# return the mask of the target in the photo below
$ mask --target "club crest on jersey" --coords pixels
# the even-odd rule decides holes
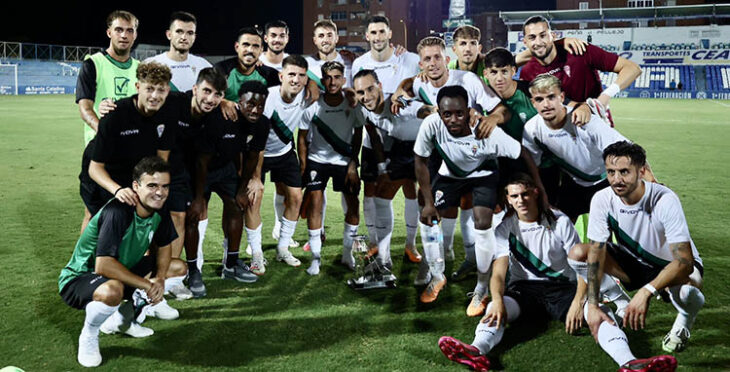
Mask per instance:
[[[442,200],[444,194],[443,191],[439,190],[438,189],[435,193],[434,198],[435,196],[434,205],[436,208],[444,202],[444,200]]]
[[[148,240],[150,244],[151,243],[153,239],[154,235],[154,231],[150,231],[148,236]]]
[[[316,170],[312,170],[311,172],[310,170],[310,180],[314,180],[316,178],[317,172]]]
[[[165,128],[165,125],[163,124],[159,124],[157,127],[158,138],[162,136],[164,132]]]
[[[565,65],[563,68],[564,71],[568,77],[571,77],[571,70],[569,65]]]
[[[526,113],[522,112],[521,112],[517,115],[519,115],[520,119],[523,123],[526,123],[527,119],[527,117]]]
[[[253,135],[248,135],[246,139],[246,143],[248,143],[253,139]]]
[[[477,154],[478,148],[476,144],[473,144],[471,150],[472,150],[472,154],[475,156]]]
[[[191,66],[192,71],[195,76],[197,68],[196,66]]]

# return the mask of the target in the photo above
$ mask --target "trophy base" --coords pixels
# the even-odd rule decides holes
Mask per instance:
[[[347,285],[356,290],[369,290],[373,289],[394,288],[396,287],[396,277],[390,273],[389,275],[385,275],[381,278],[375,278],[364,276],[347,280]]]

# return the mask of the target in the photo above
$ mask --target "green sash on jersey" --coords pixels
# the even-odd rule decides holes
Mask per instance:
[[[424,89],[421,87],[420,89],[419,87],[418,95],[424,104],[433,106],[433,104],[430,100]]]
[[[148,248],[161,221],[161,217],[157,212],[147,218],[140,217],[133,211],[134,217],[124,234],[117,251],[117,260],[128,269],[132,268],[141,260]],[[99,228],[98,221],[106,205],[91,220],[77,242],[71,258],[60,274],[58,283],[60,292],[74,278],[82,274],[94,272],[97,246],[99,237]]]
[[[514,257],[530,272],[539,277],[546,278],[555,281],[569,281],[569,278],[564,276],[561,272],[554,271],[537,257],[525,246],[518,240],[514,234],[510,233],[509,238],[509,248]]]
[[[632,252],[635,256],[639,256],[645,261],[661,269],[671,262],[655,256],[645,250],[639,243],[635,241],[625,232],[619,227],[618,221],[609,214],[608,217],[608,224],[610,229],[614,234],[615,239],[617,240],[618,244]]]
[[[331,128],[316,115],[313,115],[312,122],[316,125],[319,132],[326,141],[333,149],[341,155],[349,158],[353,158],[353,148],[351,144],[344,141],[337,136]]]
[[[435,136],[430,140],[443,160],[450,172],[458,177],[465,178],[469,175],[477,171],[481,170],[494,169],[498,169],[498,164],[496,159],[487,159],[478,166],[472,170],[468,171],[461,168],[447,156],[446,152],[442,149],[436,140]]]
[[[555,154],[544,144],[535,137],[534,141],[539,148],[543,151],[543,158],[541,159],[541,163],[546,160],[552,161],[556,164],[563,170],[568,173],[578,178],[587,182],[595,182],[600,181],[606,178],[606,174],[605,172],[599,175],[589,175],[574,167],[563,159],[559,157]]]
[[[275,133],[284,144],[289,144],[287,143],[293,142],[293,134],[286,124],[282,120],[277,112],[274,110],[271,119],[272,124],[271,128],[273,129]]]
[[[91,59],[94,64],[96,72],[96,94],[94,100],[94,110],[99,116],[99,106],[102,100],[109,98],[113,99],[114,101],[131,96],[136,93],[135,84],[137,82],[136,71],[139,64],[138,60],[130,58],[125,62],[121,62],[117,61],[107,54],[98,52],[90,56],[88,54],[84,59]],[[84,123],[84,133],[85,145],[95,137],[96,132]]]
[[[267,81],[258,71],[254,69],[253,73],[249,75],[245,75],[239,72],[237,68],[233,68],[228,77],[227,82],[228,86],[225,92],[225,99],[236,102],[239,100],[238,92],[242,84],[246,81],[253,80],[261,82],[265,86],[267,86]]]

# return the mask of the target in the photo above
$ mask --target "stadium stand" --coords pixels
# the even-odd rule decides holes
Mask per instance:
[[[0,63],[5,64],[17,65],[19,92],[31,93],[48,92],[52,91],[69,94],[74,92],[77,78],[81,63],[75,62],[41,61],[8,59],[0,61]],[[5,69],[0,69],[0,86],[13,86],[15,83],[14,76],[14,72],[7,68]],[[32,89],[34,87],[39,89]]]

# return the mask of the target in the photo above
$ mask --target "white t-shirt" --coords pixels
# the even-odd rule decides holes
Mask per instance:
[[[417,78],[413,81],[413,91],[420,100],[429,105],[437,106],[437,95],[441,88],[448,86],[458,85],[464,87],[468,93],[469,99],[468,106],[473,109],[478,104],[485,111],[490,112],[501,102],[501,98],[493,91],[491,87],[486,86],[482,80],[477,77],[477,75],[469,71],[455,70],[448,70],[449,76],[447,82],[441,87],[434,87],[431,81],[424,82]]]
[[[417,137],[423,119],[419,119],[417,115],[420,108],[425,105],[420,102],[414,101],[407,107],[400,110],[398,115],[391,113],[390,97],[386,95],[385,100],[386,104],[382,113],[378,114],[368,110],[363,107],[362,112],[366,118],[376,127],[387,132],[389,136],[402,141],[415,141]]]
[[[279,72],[281,72],[282,68],[282,63],[274,64],[270,62],[269,61],[266,57],[266,53],[261,53],[259,57],[259,59],[264,65],[275,69]],[[284,57],[285,59],[290,54],[283,52],[283,55],[282,62]]]
[[[300,92],[291,103],[284,102],[281,96],[280,90],[281,86],[269,87],[269,93],[266,101],[263,115],[271,120],[271,127],[264,154],[265,157],[273,157],[283,155],[292,149],[294,138],[294,132],[301,122],[303,114],[306,108],[304,99],[305,91]]]
[[[306,110],[299,125],[299,130],[311,130],[312,138],[308,148],[308,159],[323,164],[346,166],[354,154],[351,143],[355,128],[359,128],[363,126],[364,119],[359,108],[351,108],[346,98],[336,107],[329,106],[324,100],[323,95]],[[345,156],[348,152],[351,156]]]
[[[494,129],[488,138],[477,140],[473,132],[465,137],[454,137],[449,132],[438,113],[434,113],[425,118],[420,128],[414,147],[414,153],[419,156],[427,158],[436,149],[443,161],[439,170],[439,175],[459,179],[480,177],[492,175],[493,171],[488,169],[483,169],[486,161],[496,161],[496,157],[505,157],[516,159],[521,155],[521,144],[515,140],[498,127]]]
[[[538,166],[543,160],[551,159],[557,163],[561,169],[570,174],[574,181],[581,186],[588,187],[598,184],[605,179],[605,164],[602,157],[604,149],[614,143],[628,140],[617,131],[609,126],[597,115],[592,115],[588,123],[578,129],[571,121],[571,115],[566,115],[565,125],[560,129],[554,130],[548,127],[541,115],[536,115],[524,125],[522,144],[532,155],[535,162]]]
[[[510,255],[509,276],[510,283],[521,280],[540,280],[572,281],[576,280],[575,272],[569,265],[567,261],[569,250],[576,244],[580,243],[580,239],[570,219],[560,211],[552,210],[557,219],[553,226],[548,225],[547,221],[529,223],[520,221],[516,214],[506,217],[495,230],[496,246],[494,259]]]
[[[608,242],[612,231],[615,235],[619,246],[633,255],[640,261],[648,263],[654,266],[662,267],[673,260],[670,244],[685,242],[690,242],[695,260],[702,263],[697,250],[690,236],[688,227],[679,198],[672,190],[660,184],[642,181],[645,187],[645,191],[640,201],[633,205],[626,205],[615,193],[610,186],[594,194],[591,203],[587,237],[591,240],[598,242]]]
[[[305,58],[308,63],[308,76],[312,79],[316,81],[321,90],[322,89],[322,85],[320,81],[322,76],[321,68],[323,64],[328,61],[318,59],[313,56],[306,56]],[[345,71],[343,73],[346,80],[344,87],[352,87],[352,64],[345,61],[338,52],[334,61],[340,62],[345,67]]]
[[[213,66],[208,61],[201,57],[189,54],[187,60],[183,61],[176,61],[169,58],[166,53],[163,53],[146,59],[145,62],[154,61],[166,65],[170,68],[172,75],[171,83],[172,87],[178,91],[183,92],[190,91],[196,82],[199,73],[202,69]]]

